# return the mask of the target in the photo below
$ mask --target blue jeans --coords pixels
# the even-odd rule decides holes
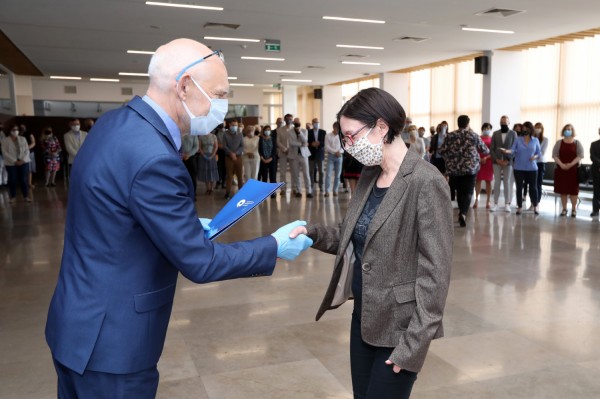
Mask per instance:
[[[395,348],[375,347],[364,342],[361,337],[359,317],[353,313],[352,318],[350,341],[351,371],[354,399],[408,399],[417,378],[417,373],[402,369],[399,373],[393,373],[393,367],[385,363]]]
[[[330,192],[330,177],[333,171],[334,177],[333,192],[337,193],[339,188],[341,169],[342,165],[343,157],[336,157],[332,154],[328,154],[327,157],[326,178],[325,181],[325,192]]]
[[[26,163],[19,166],[16,165],[12,166],[6,166],[8,176],[9,196],[11,199],[16,197],[16,193],[17,185],[21,185],[21,190],[24,198],[28,198],[29,190],[28,180],[29,176],[29,163]]]

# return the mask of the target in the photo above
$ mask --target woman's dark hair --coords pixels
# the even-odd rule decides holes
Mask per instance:
[[[385,121],[389,128],[385,138],[385,143],[391,143],[403,130],[406,119],[406,114],[403,108],[395,98],[385,91],[378,88],[367,88],[359,92],[343,105],[337,115],[337,123],[342,116],[363,122],[370,128],[374,127],[379,119]]]
[[[489,122],[485,122],[485,124],[484,122],[481,128],[481,130],[485,130],[486,128],[493,129],[493,127]]]
[[[530,135],[533,135],[534,131],[534,127],[532,123],[529,121],[527,121],[522,124],[522,129],[524,128],[528,131]],[[522,131],[522,133],[524,133],[523,130]]]
[[[470,120],[470,118],[466,115],[460,115],[457,120],[457,122],[459,129],[465,129],[469,126]]]

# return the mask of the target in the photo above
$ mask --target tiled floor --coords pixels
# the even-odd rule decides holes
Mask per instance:
[[[557,217],[552,199],[543,201],[541,215],[490,214],[481,208],[471,215],[466,229],[456,228],[452,282],[445,315],[446,337],[433,343],[426,364],[416,383],[412,397],[417,399],[450,398],[600,398],[600,222],[588,218],[590,202],[582,202],[577,219]],[[333,257],[310,249],[295,262],[280,261],[272,277],[238,280],[197,286],[180,277],[171,323],[160,367],[159,398],[272,399],[352,398],[348,356],[350,303],[328,313],[317,323],[313,321],[332,269]],[[55,374],[43,334],[47,308],[60,264],[67,192],[62,187],[54,189],[36,188],[34,204],[8,205],[6,189],[0,191],[0,398],[55,398]],[[320,220],[336,224],[345,212],[349,195],[308,200],[287,197],[268,200],[219,240],[232,241],[270,233],[283,224],[296,219]],[[211,217],[224,203],[222,196],[199,196],[199,216]]]

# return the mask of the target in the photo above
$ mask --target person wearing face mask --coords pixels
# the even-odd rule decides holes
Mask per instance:
[[[579,162],[584,158],[584,150],[582,145],[579,141],[575,139],[576,135],[574,127],[570,124],[566,124],[563,128],[561,132],[562,139],[558,140],[554,146],[552,154],[554,160],[557,166],[555,170],[554,183],[554,192],[560,194],[562,207],[562,211],[560,216],[567,216],[567,205],[569,197],[571,201],[571,217],[576,217],[576,210],[579,190],[578,167]]]
[[[245,126],[243,141],[243,170],[245,182],[251,179],[258,179],[258,170],[260,161],[258,153],[258,147],[259,137],[255,135],[256,128],[252,125]]]
[[[267,125],[264,128],[258,144],[258,153],[260,158],[259,175],[259,179],[260,181],[273,183],[276,182],[276,162],[277,146],[275,140],[272,135],[272,131],[271,126]],[[277,194],[273,193],[270,198],[275,198]]]
[[[424,140],[418,136],[417,128],[414,124],[409,127],[409,142],[410,144],[409,151],[413,151],[417,153],[421,158],[425,159],[426,150]]]
[[[69,123],[70,129],[63,137],[65,144],[65,148],[68,154],[68,174],[70,175],[72,166],[75,158],[84,142],[87,136],[87,132],[80,130],[80,121],[77,119],[72,119]]]
[[[28,183],[30,189],[36,188],[33,182],[33,174],[37,172],[36,158],[35,153],[36,141],[35,136],[32,132],[27,129],[26,125],[22,124],[19,127],[20,135],[26,138],[29,147],[30,157]]]
[[[180,157],[182,134],[206,135],[222,122],[228,108],[229,83],[222,54],[190,39],[177,39],[158,48],[150,60],[148,89],[143,99],[137,96],[124,106],[106,113],[99,118],[74,161],[71,175],[61,268],[47,318],[46,339],[51,351],[58,379],[58,390],[60,398],[152,398],[156,396],[159,378],[157,364],[164,346],[179,273],[196,283],[272,274],[278,257],[291,260],[312,243],[306,235],[290,239],[290,231],[306,222],[294,222],[265,237],[228,244],[209,241],[194,205],[192,181]]]
[[[2,154],[2,141],[7,137],[5,133],[4,132],[4,126],[2,122],[0,122],[0,187],[5,187],[8,183],[8,175],[5,166]]]
[[[309,158],[309,164],[311,183],[314,192],[318,184],[319,191],[323,193],[323,187],[325,144],[326,131],[320,128],[319,118],[313,118],[312,123],[312,129],[308,130],[308,140],[310,152],[311,154]]]
[[[471,203],[476,181],[476,176],[480,168],[480,154],[488,155],[490,151],[478,135],[470,129],[470,118],[466,115],[460,115],[457,120],[459,129],[449,134],[439,150],[444,158],[449,176],[453,179],[456,187],[457,202],[459,209],[458,221],[461,227],[466,227],[466,219]]]
[[[482,182],[485,181],[486,197],[486,209],[490,209],[490,202],[492,194],[492,190],[493,170],[490,151],[486,155],[479,151],[480,161],[480,169],[477,175],[475,191],[475,201],[473,208],[478,208],[479,198],[481,190]],[[492,125],[487,122],[482,125],[482,132],[481,139],[486,146],[490,149],[491,145],[491,139]]]
[[[218,144],[218,137],[213,130],[213,134],[203,135],[199,136],[199,145],[197,157],[199,161],[198,173],[198,177],[200,181],[205,183],[206,187],[206,194],[211,195],[215,184],[220,179],[218,169],[219,168],[217,160]]]
[[[500,123],[501,129],[494,132],[492,136],[491,148],[491,152],[493,164],[494,178],[494,203],[491,208],[492,212],[498,211],[501,183],[503,188],[505,204],[504,210],[510,213],[510,207],[512,196],[512,181],[513,177],[512,166],[512,155],[503,151],[511,148],[517,137],[517,133],[509,128],[510,119],[505,115],[500,118]]]
[[[276,130],[276,139],[278,151],[278,163],[277,167],[279,171],[279,182],[285,183],[284,184],[281,189],[281,195],[285,195],[287,188],[287,170],[289,164],[291,170],[291,162],[288,162],[289,151],[289,134],[294,131],[293,116],[289,113],[284,116],[284,124],[280,126]]]
[[[429,153],[431,142],[431,137],[425,137],[425,133],[426,131],[424,127],[419,127],[418,132],[419,137],[424,140],[425,148],[425,152],[424,159],[427,161],[431,160],[430,159]]]
[[[50,186],[54,187],[56,174],[60,169],[60,154],[62,151],[60,142],[56,136],[54,135],[51,127],[45,127],[43,136],[42,137],[42,148],[44,152],[44,160],[46,168],[45,185],[46,187]]]
[[[288,140],[289,150],[288,157],[290,164],[290,172],[292,187],[295,197],[299,198],[302,197],[300,186],[300,179],[302,175],[307,198],[313,198],[312,187],[310,181],[308,156],[310,156],[310,151],[308,145],[308,135],[306,130],[302,129],[300,121],[297,117],[294,121],[294,129],[288,133]]]
[[[447,133],[447,123],[448,122],[444,121],[438,125],[436,129],[436,133],[432,136],[429,151],[432,164],[447,178],[446,169],[445,163],[443,158],[439,152],[439,149],[443,143]]]
[[[361,91],[344,104],[338,115],[344,149],[365,166],[342,224],[338,227],[314,222],[294,230],[291,235],[303,233],[312,238],[314,248],[336,256],[331,281],[317,314],[317,320],[327,311],[338,307],[349,299],[354,300],[350,334],[350,361],[354,397],[385,399],[409,398],[414,383],[424,363],[431,340],[444,336],[442,318],[449,285],[453,251],[453,235],[452,210],[447,183],[437,169],[407,148],[401,137],[405,119],[404,110],[394,97],[381,89],[370,88]]]
[[[537,187],[537,201],[538,205],[541,201],[542,195],[542,188],[545,171],[546,161],[546,156],[545,156],[548,146],[549,141],[547,137],[544,136],[544,128],[543,123],[539,122],[535,124],[533,137],[537,138],[540,144],[541,154],[540,158],[537,161],[537,179],[536,183]]]
[[[236,177],[238,190],[242,188],[244,182],[243,179],[243,135],[239,128],[238,128],[240,124],[232,122],[228,131],[223,137],[223,149],[225,154],[226,172],[226,192],[224,198],[226,199],[230,199],[234,176]]]
[[[412,125],[412,121],[411,117],[406,117],[405,127],[402,132],[401,136],[403,141],[407,144],[408,147],[410,147],[410,134],[409,129]]]
[[[3,139],[1,145],[4,162],[8,177],[9,195],[9,203],[16,203],[16,194],[17,186],[20,186],[23,197],[26,202],[32,202],[29,193],[29,185],[28,183],[30,158],[29,145],[25,137],[19,135],[19,127],[15,125],[11,127],[9,136]]]

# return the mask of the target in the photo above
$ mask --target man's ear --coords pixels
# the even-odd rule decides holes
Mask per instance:
[[[177,83],[176,88],[178,97],[185,102],[187,94],[189,90],[190,79],[189,75],[185,74],[184,74]]]

